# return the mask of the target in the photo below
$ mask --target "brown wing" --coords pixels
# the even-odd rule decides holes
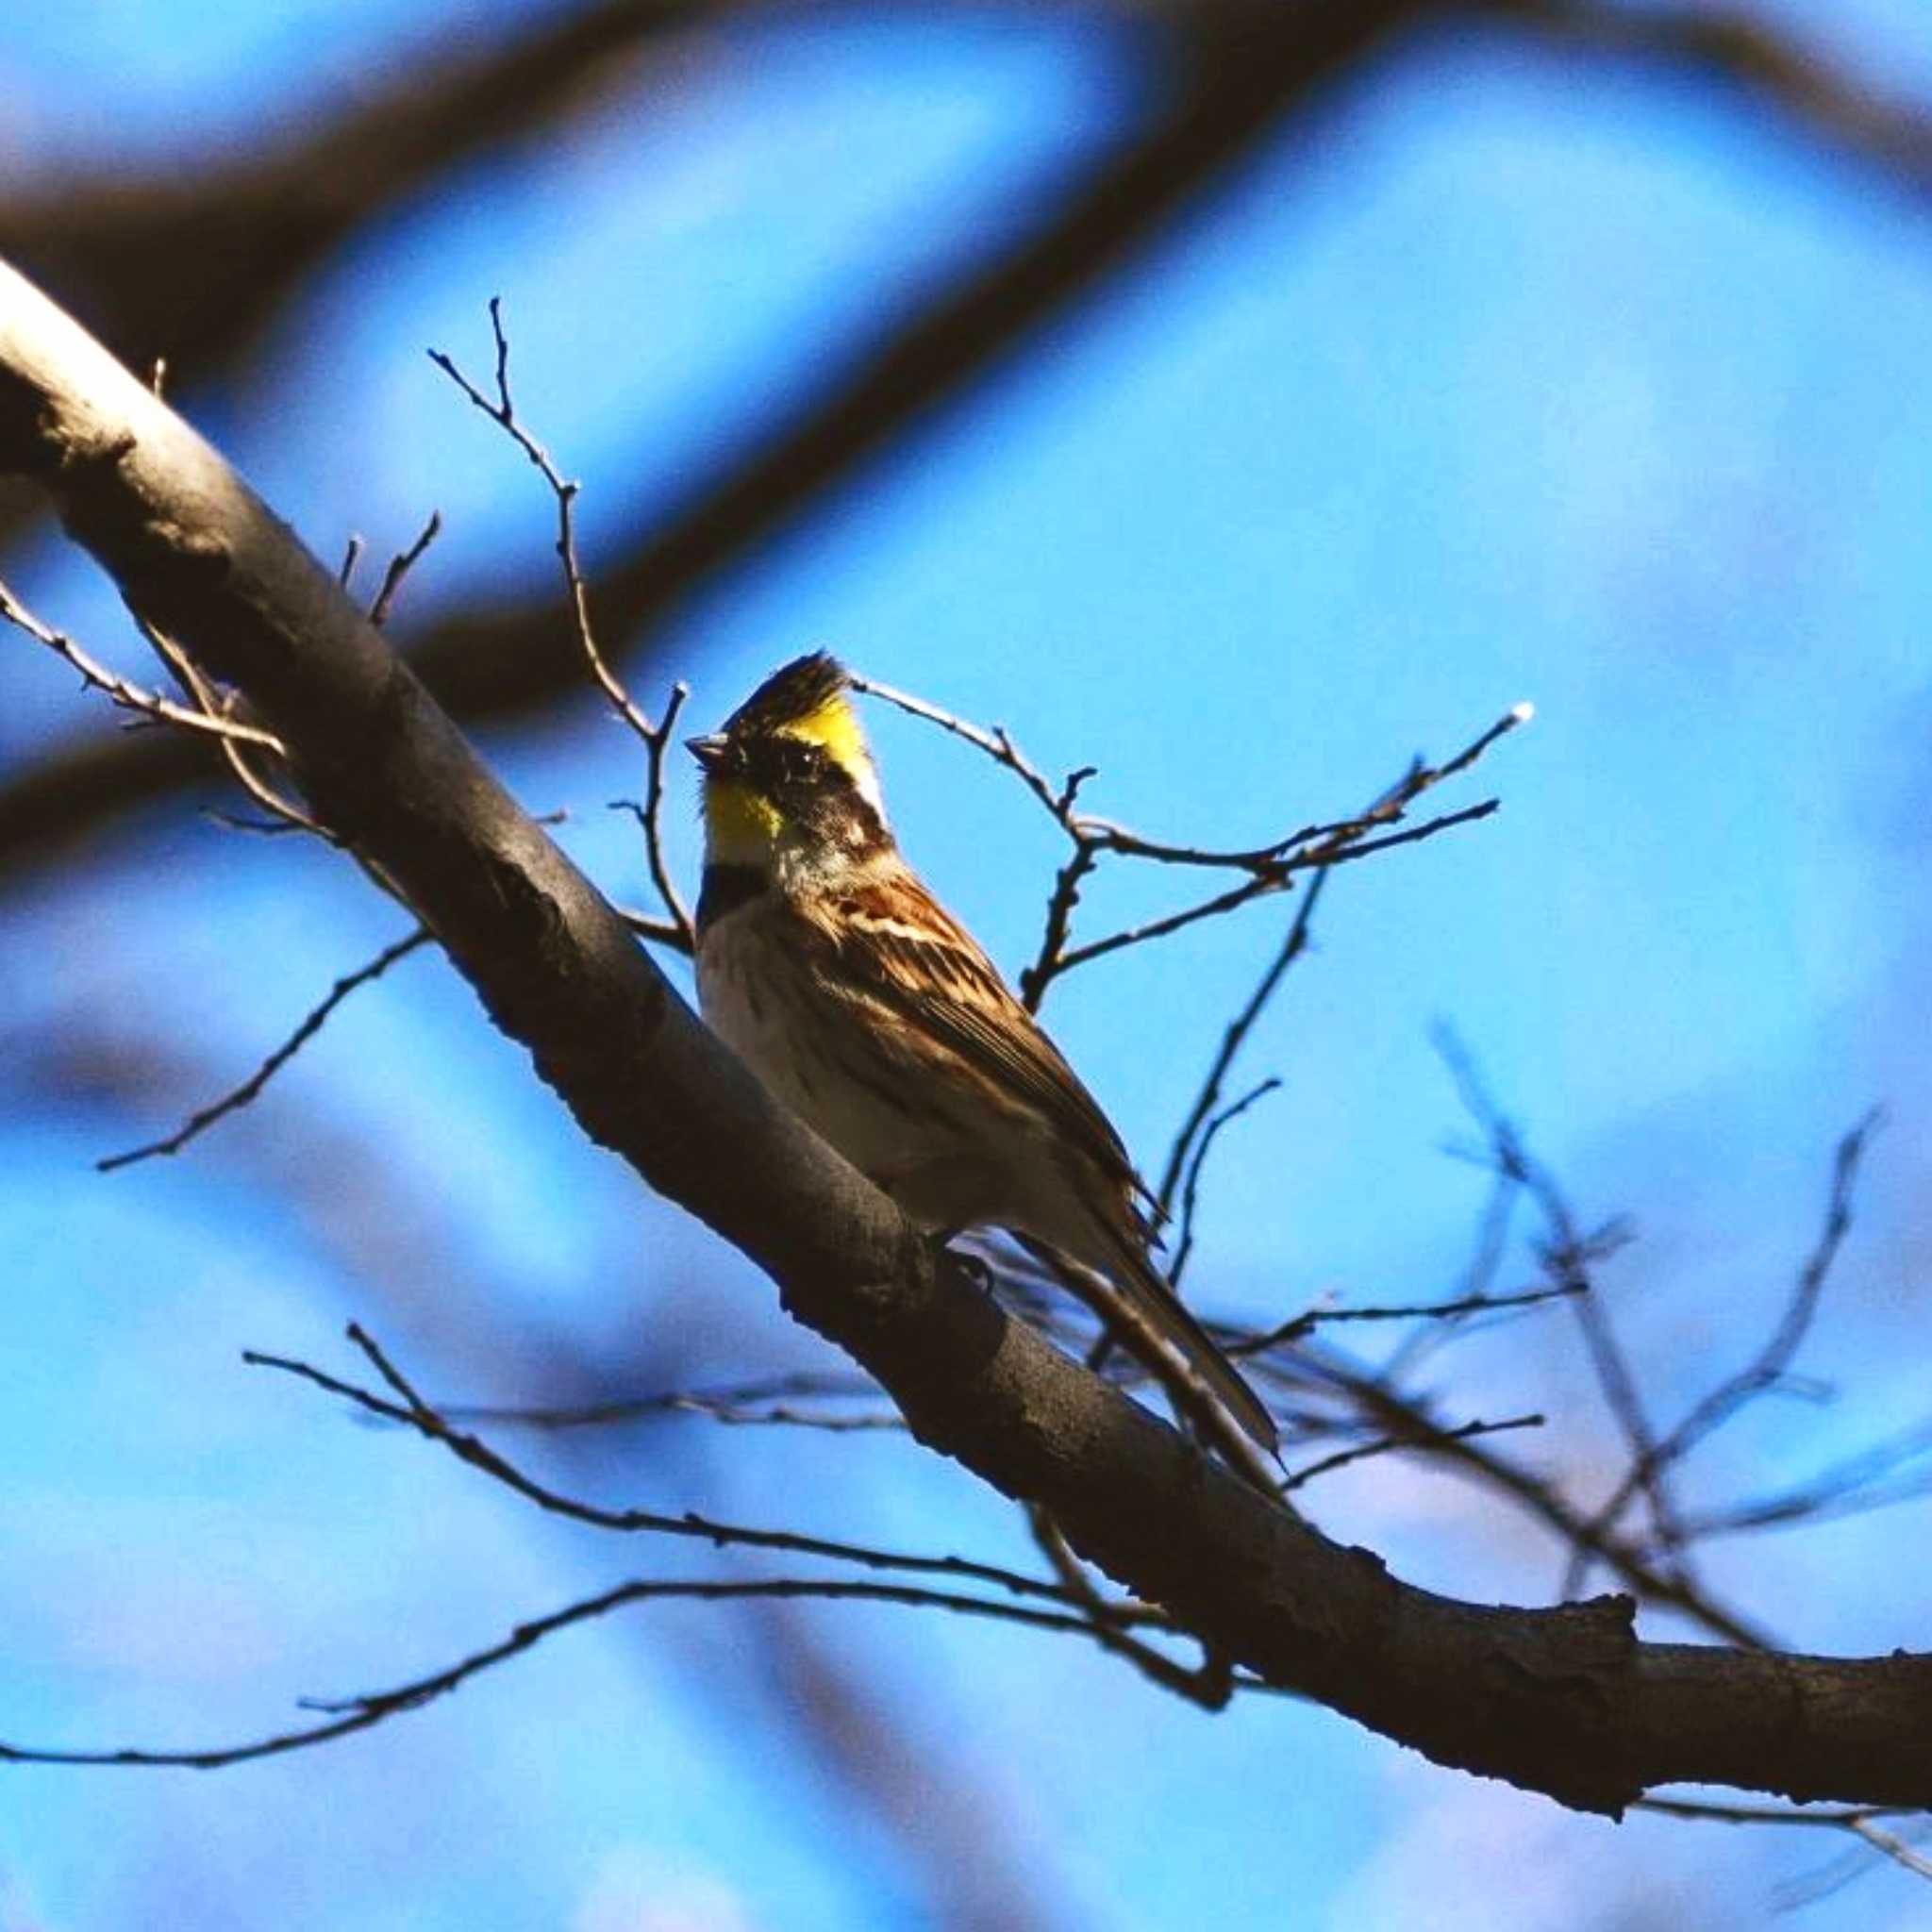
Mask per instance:
[[[995,1088],[1024,1101],[1043,1115],[1055,1134],[1126,1189],[1145,1192],[1116,1130],[1064,1058],[1011,991],[978,944],[903,864],[890,875],[840,892],[836,940],[841,974],[985,1075]]]
[[[1111,1124],[1057,1049],[1007,987],[984,952],[900,860],[889,874],[841,891],[821,939],[837,952],[839,977],[844,985],[880,1003],[980,1074],[992,1089],[1033,1108],[1075,1156],[1088,1158],[1121,1191],[1122,1217],[1108,1235],[1117,1251],[1118,1267],[1107,1271],[1155,1334],[1178,1350],[1255,1441],[1273,1453],[1276,1431],[1267,1408],[1147,1259],[1145,1229],[1132,1199],[1147,1193]]]

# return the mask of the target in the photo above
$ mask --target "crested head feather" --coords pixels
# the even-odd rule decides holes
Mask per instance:
[[[774,671],[725,722],[724,736],[741,741],[778,736],[816,745],[852,779],[860,794],[883,821],[883,806],[875,769],[859,719],[849,699],[850,678],[843,665],[826,652],[816,652],[795,659]]]
[[[798,725],[834,705],[844,707],[844,694],[850,685],[845,668],[826,652],[816,652],[791,660],[770,675],[726,721],[724,734],[733,737],[772,734]]]
[[[843,666],[828,653],[819,652],[796,658],[772,674],[725,723],[725,736],[739,738],[783,737],[819,745],[840,768],[847,772],[875,810],[880,805],[876,776],[863,731],[848,695],[851,681]]]

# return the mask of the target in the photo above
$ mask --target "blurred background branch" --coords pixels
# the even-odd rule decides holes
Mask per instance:
[[[1454,15],[1429,0],[1374,0],[1337,8],[1202,0],[1140,23],[1156,71],[1152,106],[1092,169],[1043,201],[1029,228],[991,262],[977,262],[867,345],[749,452],[691,484],[679,505],[589,571],[589,603],[633,676],[648,667],[671,615],[781,529],[824,512],[889,448],[916,436],[935,409],[989,379],[1012,357],[1044,352],[1056,325],[1110,277],[1144,268],[1180,213],[1291,121],[1328,111],[1337,88],[1367,82],[1395,36]],[[469,60],[425,63],[408,84],[196,180],[55,182],[0,214],[0,254],[17,261],[137,365],[163,355],[180,387],[214,380],[245,354],[295,287],[366,225],[490,149],[541,137],[611,81],[612,66],[657,37],[705,19],[703,0],[601,0]],[[1605,55],[1720,84],[1917,195],[1932,185],[1932,116],[1852,76],[1750,14],[1567,4],[1567,0],[1487,0],[1479,9],[1541,35],[1569,58]],[[412,662],[442,704],[466,723],[541,715],[576,690],[575,646],[566,615],[547,590],[450,611],[406,636]],[[167,740],[93,739],[0,779],[0,876],[207,774],[196,747]]]

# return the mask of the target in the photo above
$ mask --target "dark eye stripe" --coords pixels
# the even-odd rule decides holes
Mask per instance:
[[[751,741],[744,748],[745,765],[755,781],[770,784],[793,784],[806,783],[850,788],[853,783],[850,774],[826,757],[822,747],[782,735]]]

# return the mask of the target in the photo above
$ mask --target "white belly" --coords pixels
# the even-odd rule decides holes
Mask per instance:
[[[958,1128],[927,1105],[912,1106],[913,1078],[892,1064],[850,1009],[814,994],[807,969],[789,945],[784,922],[765,917],[756,904],[729,915],[708,933],[697,958],[696,975],[700,1007],[708,1024],[756,1073],[770,1091],[876,1183],[891,1191],[905,1177],[959,1151]]]
[[[782,1102],[911,1214],[934,1225],[961,1226],[991,1218],[1009,1184],[982,1169],[986,1129],[961,1093],[942,1093],[912,1065],[896,1063],[851,1008],[815,992],[808,969],[789,945],[784,923],[753,904],[720,920],[697,953],[697,1002],[712,1029]]]

